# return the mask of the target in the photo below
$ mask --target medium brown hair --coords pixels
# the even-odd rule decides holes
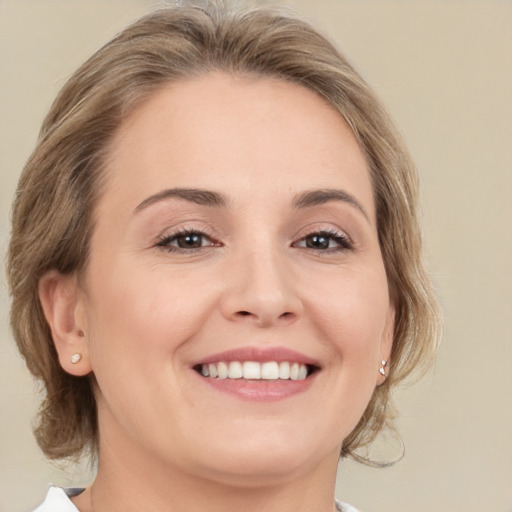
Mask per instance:
[[[102,189],[101,180],[110,141],[128,113],[168,83],[200,76],[215,70],[236,74],[264,75],[300,84],[326,99],[346,120],[356,136],[368,162],[375,197],[379,239],[396,314],[389,377],[378,387],[357,427],[344,441],[342,454],[360,458],[355,451],[369,444],[384,427],[390,427],[394,413],[389,390],[415,370],[429,365],[439,338],[439,312],[431,284],[423,263],[421,234],[418,219],[417,175],[404,144],[398,136],[385,110],[365,82],[330,42],[307,23],[281,11],[267,8],[229,10],[216,1],[200,5],[194,3],[157,11],[135,22],[97,52],[77,70],[61,90],[44,121],[37,145],[21,175],[13,208],[12,233],[8,258],[8,276],[12,298],[11,323],[15,339],[31,373],[44,384],[45,395],[35,432],[38,443],[47,457],[54,459],[80,455],[88,448],[94,455],[98,446],[97,412],[93,390],[93,376],[73,377],[62,370],[38,296],[38,283],[44,272],[54,269],[64,274],[81,273],[87,264],[90,237],[93,229],[92,213]]]

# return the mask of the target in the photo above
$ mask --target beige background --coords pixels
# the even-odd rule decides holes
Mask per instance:
[[[402,416],[399,423],[407,449],[405,459],[393,468],[377,470],[346,462],[341,469],[338,495],[367,512],[512,512],[512,3],[508,1],[287,0],[332,36],[386,102],[407,140],[421,172],[428,253],[445,312],[446,332],[435,371],[419,384],[398,394]],[[164,2],[155,1],[73,0],[0,0],[0,243],[3,255],[7,242],[9,208],[18,174],[35,143],[37,130],[52,98],[72,71],[101,44],[131,20]],[[37,392],[13,347],[8,327],[8,303],[4,275],[0,277],[0,512],[25,512],[43,498],[49,480],[60,484],[79,483],[80,475],[71,476],[45,463],[32,438],[29,425],[37,404]]]

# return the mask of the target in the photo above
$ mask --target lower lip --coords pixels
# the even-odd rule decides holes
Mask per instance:
[[[310,387],[316,377],[317,373],[314,373],[303,380],[294,381],[281,379],[275,380],[256,380],[234,379],[221,379],[204,377],[195,372],[196,374],[205,384],[218,391],[233,395],[243,400],[249,401],[266,402],[279,401],[304,392]]]

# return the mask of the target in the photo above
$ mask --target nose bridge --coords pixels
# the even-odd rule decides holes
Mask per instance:
[[[223,303],[223,314],[233,320],[252,321],[264,327],[276,323],[289,322],[294,320],[302,313],[302,304],[297,294],[296,285],[292,276],[290,265],[283,250],[275,247],[268,240],[264,243],[260,240],[257,244],[250,247],[236,255],[231,263],[230,274]]]

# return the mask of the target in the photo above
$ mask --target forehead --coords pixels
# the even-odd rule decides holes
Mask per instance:
[[[131,185],[130,200],[134,204],[143,192],[155,193],[164,187],[200,187],[234,194],[263,189],[298,192],[302,189],[340,187],[357,196],[372,218],[374,214],[373,197],[367,164],[355,136],[340,113],[313,91],[296,84],[267,77],[239,77],[221,73],[213,73],[197,79],[170,84],[155,94],[126,118],[113,140],[107,167],[107,188],[117,189]]]

